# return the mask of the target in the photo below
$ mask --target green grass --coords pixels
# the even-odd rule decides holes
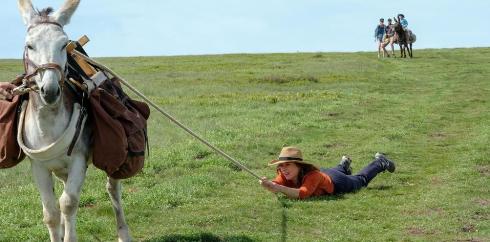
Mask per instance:
[[[208,149],[154,111],[149,122],[151,153],[141,174],[124,182],[124,205],[131,232],[136,241],[490,241],[490,235],[490,111],[490,48],[416,50],[414,59],[377,59],[374,53],[315,53],[126,58],[103,58],[99,59],[131,82],[151,99],[209,141],[241,161],[258,174],[273,178],[275,170],[266,166],[286,144],[301,147],[306,158],[325,167],[336,165],[342,154],[349,154],[353,159],[354,172],[369,163],[376,151],[386,152],[397,164],[397,172],[380,174],[367,188],[353,194],[302,201],[294,201],[272,195],[260,187],[258,181]],[[49,239],[47,230],[42,222],[42,208],[27,160],[14,168],[0,171],[0,241],[45,241]],[[91,166],[81,197],[77,228],[80,241],[116,241],[114,218],[108,197],[105,193],[105,180],[102,172]],[[0,80],[8,80],[22,71],[20,60],[0,60]]]

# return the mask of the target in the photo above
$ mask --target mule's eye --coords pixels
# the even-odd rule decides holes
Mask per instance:
[[[34,50],[34,47],[32,45],[28,44],[27,47],[29,50]]]
[[[66,48],[69,43],[68,41],[67,43],[66,43],[62,46],[61,51],[62,51]]]

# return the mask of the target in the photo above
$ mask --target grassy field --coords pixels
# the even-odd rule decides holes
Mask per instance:
[[[353,167],[355,172],[370,162],[376,151],[386,152],[397,164],[397,172],[380,174],[367,188],[353,194],[300,201],[295,201],[275,196],[261,188],[258,181],[208,149],[154,111],[149,122],[151,153],[141,174],[124,182],[124,205],[132,236],[138,241],[490,241],[490,48],[415,51],[415,59],[377,59],[375,53],[333,53],[249,54],[202,56],[128,58],[103,58],[99,59],[124,77],[163,108],[208,140],[241,161],[260,175],[274,177],[274,169],[266,166],[286,144],[301,147],[306,158],[324,167],[335,166],[343,153],[353,157]],[[43,223],[41,202],[27,160],[14,168],[0,171],[0,241],[48,241],[48,233]],[[105,192],[104,173],[91,166],[82,194],[78,216],[79,241],[116,241],[115,221],[109,199]],[[22,71],[21,60],[0,60],[0,80],[8,80]]]

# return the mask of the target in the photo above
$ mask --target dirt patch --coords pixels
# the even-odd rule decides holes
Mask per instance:
[[[312,154],[316,156],[322,156],[322,157],[326,155],[328,153],[326,151],[322,151],[320,152],[313,152]]]
[[[415,236],[427,235],[431,235],[436,233],[433,231],[427,231],[421,228],[415,227],[411,227],[407,229],[407,234]]]
[[[482,206],[489,206],[490,204],[490,200],[486,199],[475,199],[475,201],[474,202]]]
[[[429,209],[411,210],[406,210],[402,212],[404,214],[410,216],[416,215],[418,216],[422,216],[426,217],[427,216],[438,215],[442,215],[446,212],[441,208],[427,208]]]
[[[442,140],[447,138],[448,136],[448,134],[443,132],[437,132],[429,134],[429,136],[431,139],[438,140]]]
[[[435,177],[431,177],[430,180],[431,185],[441,185],[443,182],[441,178],[437,176],[433,176]]]
[[[473,238],[469,239],[455,240],[458,242],[483,242],[484,240],[477,238]]]
[[[325,116],[330,117],[335,117],[340,115],[342,113],[338,112],[328,112],[324,114]]]
[[[212,154],[211,152],[207,151],[199,151],[193,158],[196,160],[201,160]]]
[[[422,235],[424,234],[424,230],[423,230],[419,228],[409,228],[408,230],[407,228],[407,233],[411,235]]]
[[[471,217],[472,219],[480,221],[485,221],[490,220],[490,213],[486,212],[476,211]]]
[[[490,165],[478,165],[476,168],[479,173],[484,176],[490,176]]]
[[[344,147],[344,144],[338,143],[333,143],[329,144],[325,144],[324,147],[327,148],[335,148]]]
[[[434,214],[441,215],[445,212],[444,211],[442,208],[431,208],[429,209],[430,213]]]
[[[477,230],[475,225],[471,224],[465,224],[461,229],[462,232],[476,232]]]
[[[128,189],[128,192],[131,193],[138,192],[138,189],[134,187],[132,187]]]

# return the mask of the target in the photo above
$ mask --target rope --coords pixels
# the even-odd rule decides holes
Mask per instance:
[[[161,108],[150,100],[144,95],[122,78],[116,73],[107,67],[101,64],[81,53],[73,49],[72,53],[80,57],[86,61],[98,67],[103,70],[109,72],[113,76],[117,78],[127,87],[137,95],[162,114],[174,123],[191,135],[206,145],[210,148],[224,157],[259,180],[262,178],[256,174],[237,160],[232,157],[220,149],[214,146],[210,143],[198,135]]]

